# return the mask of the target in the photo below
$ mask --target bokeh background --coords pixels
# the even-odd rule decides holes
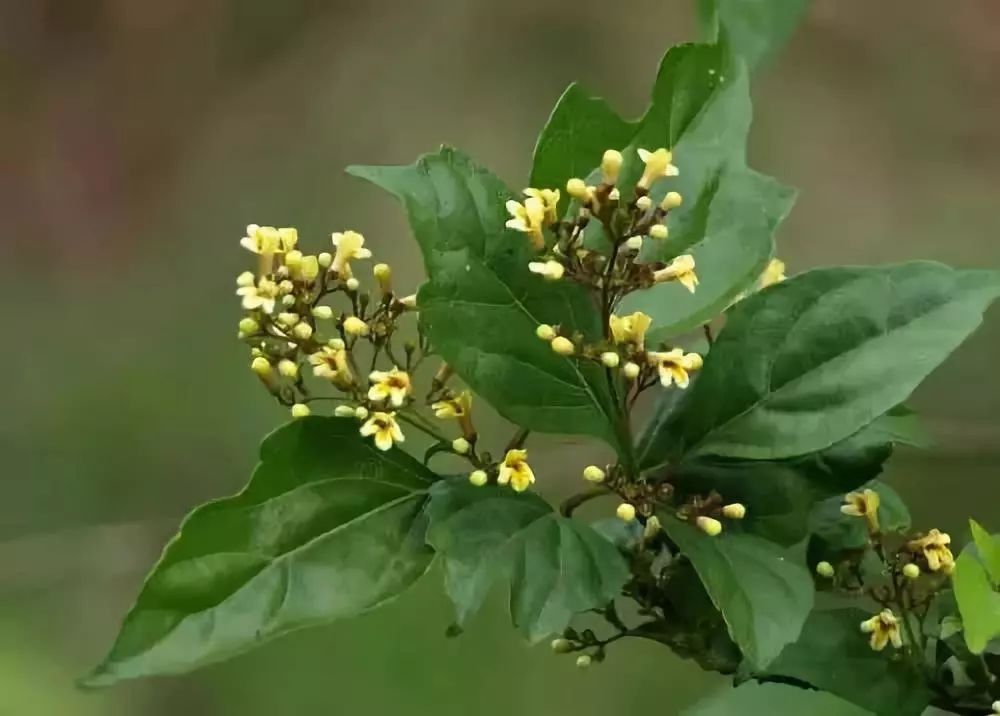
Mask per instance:
[[[640,113],[660,55],[668,45],[696,37],[688,1],[380,0],[357,2],[310,0],[3,0],[0,4],[0,291],[4,369],[0,451],[0,716],[43,716],[209,714],[534,714],[676,713],[723,681],[653,645],[625,642],[602,667],[581,673],[543,647],[529,649],[509,627],[500,593],[460,639],[444,638],[450,615],[436,572],[386,609],[354,621],[293,635],[246,656],[188,677],[134,683],[98,693],[76,692],[72,680],[101,658],[145,573],[184,513],[198,502],[238,490],[252,467],[259,438],[286,417],[258,388],[234,332],[238,313],[232,278],[249,263],[237,243],[247,222],[296,226],[316,252],[334,229],[358,228],[396,269],[399,283],[417,285],[421,269],[400,213],[391,199],[341,173],[346,163],[403,163],[443,142],[461,146],[517,187],[527,175],[534,138],[564,85],[577,78],[631,115]],[[818,0],[783,56],[756,79],[752,164],[802,189],[797,208],[780,233],[781,254],[793,272],[819,265],[934,258],[965,266],[1000,266],[1000,6],[993,0],[942,4],[881,0]],[[918,520],[933,519],[963,541],[966,514],[1000,529],[1000,311],[993,310],[979,333],[921,388],[914,400],[939,443],[932,452],[899,452],[888,477],[911,501]],[[553,495],[569,491],[585,446],[548,437],[532,444],[541,490]]]

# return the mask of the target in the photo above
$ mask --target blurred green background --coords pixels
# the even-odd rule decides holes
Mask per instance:
[[[0,205],[4,222],[0,265],[6,405],[0,424],[0,716],[337,714],[599,714],[647,709],[672,715],[724,682],[654,645],[624,642],[607,663],[584,674],[543,648],[529,649],[509,627],[500,593],[461,639],[445,639],[450,613],[435,572],[395,603],[362,619],[284,638],[257,652],[188,677],[136,683],[97,693],[77,692],[71,681],[101,658],[145,573],[184,513],[202,500],[236,491],[250,474],[258,439],[285,418],[257,386],[234,332],[239,313],[232,279],[249,261],[237,243],[247,222],[298,226],[306,247],[324,248],[331,230],[363,230],[378,256],[394,263],[400,284],[415,286],[422,272],[399,210],[389,198],[341,173],[348,163],[403,163],[443,142],[461,146],[517,187],[524,183],[536,134],[564,85],[576,78],[630,114],[639,114],[663,49],[694,37],[694,18],[687,0],[640,0],[630,3],[457,0],[338,2],[314,0],[4,0],[0,5]],[[1000,5],[995,0],[931,3],[818,0],[786,52],[758,77],[751,163],[802,190],[797,209],[781,231],[781,254],[792,273],[815,265],[934,258],[965,266],[1000,266],[1000,33]],[[1000,311],[992,310],[981,331],[923,386],[914,400],[938,441],[937,450],[897,454],[889,478],[912,502],[918,522],[932,520],[965,541],[963,519],[970,514],[1000,529]],[[549,437],[530,444],[543,493],[567,493],[587,455],[575,441]]]

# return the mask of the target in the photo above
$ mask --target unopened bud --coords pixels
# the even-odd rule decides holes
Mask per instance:
[[[622,154],[618,151],[613,149],[607,149],[603,155],[601,165],[603,180],[607,185],[615,184],[618,180],[620,170],[623,160]]]
[[[288,251],[284,256],[284,264],[290,271],[294,272],[301,264],[303,256],[301,252],[297,250]]]
[[[287,378],[294,379],[298,376],[298,365],[294,361],[287,359],[281,359],[278,364],[278,372],[283,376]]]
[[[639,197],[636,201],[636,206],[640,211],[645,212],[649,210],[652,206],[652,199],[647,195]]]
[[[486,472],[482,470],[474,470],[469,475],[468,479],[471,484],[478,487],[484,486],[488,482],[488,477]]]
[[[633,236],[626,240],[625,245],[629,250],[634,251],[638,251],[642,248],[643,240],[641,236]]]
[[[319,266],[325,269],[329,267],[332,263],[332,255],[328,252],[321,252],[317,257],[318,262]]]
[[[903,575],[909,579],[916,579],[921,575],[921,571],[918,565],[914,563],[908,563],[903,567],[902,571]]]
[[[255,285],[255,275],[249,271],[245,271],[237,276],[237,285],[240,287],[247,287]]]
[[[567,192],[571,197],[580,201],[585,201],[588,197],[589,193],[586,183],[581,178],[572,178],[567,181],[566,188]],[[251,280],[253,279],[253,275],[251,273]]]
[[[826,561],[821,561],[816,565],[815,570],[818,575],[826,579],[832,578],[835,574],[835,570],[832,564]]]
[[[609,201],[616,202],[620,200],[620,190],[616,187],[609,192],[608,197]]]
[[[315,319],[326,320],[331,319],[333,315],[333,309],[329,306],[317,306],[310,311]]]
[[[294,290],[294,286],[293,282],[287,279],[283,279],[278,285],[278,289],[280,294],[284,295],[291,294]]]
[[[746,514],[746,507],[740,503],[726,504],[722,509],[723,516],[729,519],[736,520],[740,520],[744,518]]]
[[[616,510],[616,516],[623,521],[627,523],[633,521],[636,516],[636,509],[631,503],[621,503]]]
[[[595,465],[588,465],[583,471],[583,476],[585,480],[594,483],[599,483],[604,481],[606,477],[606,473],[602,469]]]
[[[289,308],[295,305],[296,301],[295,295],[288,294],[282,297],[282,305]]]
[[[459,437],[452,441],[452,448],[455,453],[463,455],[468,453],[471,447],[469,441],[463,437]]]
[[[355,413],[355,409],[349,405],[338,405],[334,410],[334,415],[338,417],[354,417]]]
[[[327,345],[331,348],[338,350],[342,350],[345,348],[345,344],[343,340],[339,338],[335,338],[328,340]]]
[[[669,234],[669,231],[667,226],[663,224],[656,224],[649,228],[649,236],[654,239],[658,240],[662,240],[667,238]]]
[[[308,405],[301,403],[297,403],[292,406],[291,411],[292,417],[297,419],[306,417],[310,415],[311,411]]]
[[[356,292],[360,287],[360,283],[358,279],[353,277],[347,279],[345,283],[347,289],[352,292]]]
[[[363,406],[357,406],[354,411],[354,417],[359,420],[364,420],[368,418],[369,413],[368,409]]]
[[[616,368],[620,363],[620,357],[618,353],[608,351],[601,354],[601,361],[603,365],[609,368]]]
[[[251,318],[247,317],[240,320],[239,327],[240,332],[248,335],[256,333],[259,329],[259,325],[257,321]]]
[[[705,516],[699,516],[696,520],[697,527],[707,535],[713,537],[719,535],[722,531],[723,527],[721,522],[713,518]]]
[[[373,274],[378,283],[383,293],[391,293],[391,269],[389,265],[385,263],[379,263],[374,265],[373,270]]]
[[[590,667],[592,663],[592,657],[588,655],[584,654],[579,656],[576,661],[576,665],[578,668],[585,669]]]
[[[652,539],[657,534],[661,531],[662,527],[658,518],[654,515],[649,517],[644,528],[643,537],[646,540]]]
[[[639,365],[630,361],[625,363],[623,370],[625,377],[631,380],[636,379],[639,375],[641,370]]]
[[[552,341],[557,335],[555,330],[551,325],[545,324],[539,324],[536,329],[536,335],[541,339],[547,341]]]
[[[308,340],[313,334],[313,329],[311,325],[305,322],[297,323],[292,330],[293,335],[301,340]]]
[[[669,210],[680,206],[683,200],[681,194],[672,190],[666,194],[660,205],[662,209]]]
[[[412,310],[416,309],[417,305],[417,298],[416,294],[412,294],[398,299],[399,304],[403,306],[406,310]]]
[[[574,648],[573,642],[564,638],[555,638],[550,644],[551,649],[554,653],[559,654],[569,653]]]
[[[558,354],[564,356],[571,356],[575,351],[575,347],[572,341],[563,336],[557,336],[551,340],[551,348]]]
[[[368,324],[356,316],[351,316],[346,318],[343,325],[344,330],[348,335],[359,336],[364,336],[368,335],[370,330]]]
[[[277,319],[279,323],[288,328],[295,326],[299,321],[299,316],[297,313],[289,312],[283,312],[278,315]]]
[[[269,361],[261,355],[253,359],[250,366],[252,371],[262,378],[271,375],[272,367]]]

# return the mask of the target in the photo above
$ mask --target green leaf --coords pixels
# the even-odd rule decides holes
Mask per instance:
[[[382,452],[360,437],[355,420],[313,417],[288,424],[266,438],[261,447],[261,461],[242,493],[198,507],[185,520],[147,580],[108,657],[83,683],[87,686],[105,686],[127,678],[184,672],[234,655],[291,630],[360,614],[398,595],[425,572],[433,555],[424,543],[424,522],[421,515],[433,474],[401,450]]]
[[[955,596],[962,619],[965,641],[970,651],[978,655],[985,650],[990,641],[1000,636],[1000,585],[992,581],[975,543],[965,547],[957,560],[953,576],[953,585]],[[990,539],[996,547],[1000,537],[995,535]]]
[[[575,613],[605,605],[618,595],[630,572],[615,546],[587,525],[563,517],[533,493],[518,494],[509,489],[494,486],[474,487],[462,479],[435,484],[429,508],[428,542],[443,556],[447,592],[455,605],[460,626],[478,609],[489,590],[501,578],[510,580],[510,610],[514,624],[533,642],[566,628]]]
[[[746,683],[734,689],[727,688],[683,711],[684,716],[865,716],[869,713],[829,694],[780,684],[762,684]]]
[[[493,405],[502,416],[519,425],[535,431],[593,435],[619,446],[615,433],[616,413],[603,370],[597,365],[561,357],[534,334],[539,323],[561,324],[566,332],[579,331],[592,341],[602,337],[601,321],[584,287],[569,281],[551,282],[529,272],[527,265],[535,255],[524,235],[505,228],[505,201],[513,196],[500,180],[456,150],[446,148],[407,166],[353,166],[347,172],[369,181],[397,196],[404,205],[414,234],[423,253],[428,279],[418,294],[421,323],[436,350],[474,390]]]
[[[687,392],[682,403],[661,426],[655,442],[655,464],[686,456],[713,455],[760,460],[786,458],[822,450],[844,439],[906,399],[923,378],[949,355],[980,323],[984,309],[1000,294],[1000,273],[958,270],[930,262],[916,262],[888,267],[820,269],[797,276],[740,302],[733,310],[707,358],[698,380]]]
[[[867,635],[860,632],[860,623],[872,615],[859,609],[817,611],[810,615],[798,640],[787,647],[767,669],[753,674],[754,678],[762,680],[794,680],[840,697],[881,716],[919,716],[930,701],[930,695],[922,680],[909,665],[885,652],[875,652],[870,648]]]
[[[1000,539],[989,534],[977,521],[969,519],[970,528],[979,557],[992,581],[996,585],[1000,586]]]
[[[752,69],[770,59],[786,44],[808,7],[810,0],[697,0],[698,14],[703,36],[712,42],[718,35],[721,28],[737,54],[743,57]]]
[[[806,569],[788,558],[783,550],[767,541],[751,535],[724,532],[718,537],[708,537],[690,525],[664,515],[661,520],[668,535],[692,563],[713,602],[722,614],[733,640],[739,647],[750,664],[759,669],[765,668],[787,644],[795,641],[813,605],[814,591],[812,578]]]

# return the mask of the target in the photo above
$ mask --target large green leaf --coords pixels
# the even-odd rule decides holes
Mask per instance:
[[[667,534],[692,563],[713,602],[722,614],[733,640],[740,648],[748,662],[757,669],[762,669],[775,659],[786,645],[796,640],[813,605],[814,593],[813,581],[808,571],[788,557],[785,552],[773,544],[756,536],[726,532],[716,537],[709,537],[690,525],[665,515],[661,519]]]
[[[683,711],[683,716],[865,716],[869,713],[829,694],[780,684],[762,684],[746,683],[734,689],[726,688]]]
[[[698,380],[687,392],[681,405],[659,427],[655,452],[658,462],[705,454],[751,459],[784,459],[821,450],[843,440],[907,398],[918,383],[979,325],[984,310],[1000,292],[1000,273],[985,271],[962,271],[927,261],[885,267],[820,269],[803,274],[746,299],[736,306],[711,350]]]
[[[628,567],[614,545],[589,526],[558,515],[543,499],[529,493],[521,494],[496,486],[474,487],[462,480],[438,483],[433,489],[429,509],[428,542],[443,556],[447,591],[456,607],[458,624],[462,624],[477,610],[491,587],[501,578],[511,579],[510,608],[513,621],[532,642],[564,629],[575,613],[603,606],[616,597],[628,577]]]
[[[1000,585],[1000,538],[990,535],[976,520],[969,520],[971,533],[980,559],[994,584]]]
[[[767,669],[753,674],[755,678],[763,680],[794,680],[836,695],[881,716],[919,716],[930,701],[930,695],[918,673],[907,663],[893,658],[891,654],[870,649],[868,637],[860,631],[860,623],[872,615],[859,609],[850,608],[827,611],[817,611],[810,615],[798,640],[788,646]]]
[[[424,573],[433,555],[424,542],[423,506],[434,475],[402,451],[381,452],[359,436],[355,420],[316,417],[294,422],[274,432],[261,445],[261,461],[246,488],[238,495],[202,505],[190,514],[150,574],[108,657],[83,683],[99,687],[127,678],[179,673],[237,654],[284,632],[362,613],[398,595]]]
[[[966,546],[956,561],[953,577],[954,592],[961,616],[965,640],[969,650],[976,654],[982,653],[992,639],[1000,638],[1000,581],[989,573],[987,560],[993,560],[993,550],[1000,550],[1000,535],[993,535],[991,539],[992,545],[985,556],[975,543]],[[985,541],[985,536],[979,535],[979,541]]]
[[[401,200],[424,257],[428,278],[418,296],[422,324],[437,351],[475,391],[491,403],[502,415],[518,425],[537,431],[594,435],[617,445],[615,411],[601,367],[560,356],[534,334],[539,323],[561,324],[567,332],[578,330],[593,341],[603,335],[599,315],[582,285],[567,281],[551,282],[529,272],[527,266],[534,254],[525,235],[505,228],[505,201],[513,196],[500,180],[459,152],[447,148],[407,166],[353,166],[347,171],[391,192]]]
[[[735,52],[746,60],[750,67],[755,67],[773,57],[788,40],[808,7],[810,0],[698,0],[697,4],[702,33],[708,40],[714,40],[722,29]]]

